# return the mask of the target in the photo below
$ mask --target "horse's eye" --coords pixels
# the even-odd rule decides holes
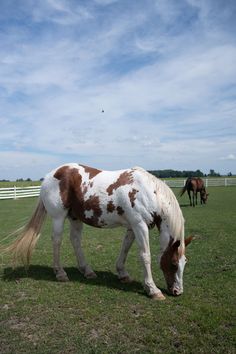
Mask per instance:
[[[178,268],[178,262],[177,261],[173,261],[171,264],[171,268],[176,271]]]

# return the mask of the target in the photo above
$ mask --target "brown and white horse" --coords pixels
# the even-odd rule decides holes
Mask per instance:
[[[197,206],[197,195],[198,191],[200,194],[200,198],[201,204],[206,204],[207,199],[209,194],[207,193],[204,185],[204,181],[199,177],[189,177],[186,182],[184,187],[183,188],[180,193],[180,196],[182,196],[185,192],[187,190],[190,202],[190,206],[195,206],[195,201],[196,203]],[[192,201],[191,198],[191,190],[192,192]]]
[[[174,295],[180,295],[183,291],[183,273],[186,261],[185,252],[185,246],[191,242],[192,237],[184,240],[184,219],[176,197],[168,186],[158,179],[141,168],[137,167],[125,170],[113,171],[105,171],[72,163],[60,167],[47,174],[42,184],[40,195],[37,207],[30,220],[18,238],[6,249],[12,254],[14,259],[23,261],[25,264],[29,264],[31,255],[34,248],[47,213],[51,216],[53,227],[52,239],[53,243],[53,267],[58,281],[67,281],[68,277],[60,262],[60,249],[65,219],[68,218],[70,223],[70,237],[77,259],[79,271],[87,278],[93,278],[97,276],[86,261],[81,245],[83,223],[100,228],[110,228],[123,225],[127,230],[116,265],[118,277],[122,282],[130,282],[131,278],[125,268],[125,262],[129,250],[135,238],[138,244],[141,261],[144,271],[144,287],[150,297],[160,300],[166,298],[154,283],[151,271],[151,260],[149,242],[149,230],[155,226],[160,230],[160,266],[164,274],[169,292]]]

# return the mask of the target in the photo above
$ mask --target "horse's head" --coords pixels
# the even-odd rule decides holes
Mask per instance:
[[[175,296],[179,295],[183,293],[183,274],[186,261],[185,253],[183,247],[181,247],[179,239],[173,243],[173,239],[171,239],[166,249],[162,255],[160,259],[160,266],[163,272],[167,285],[168,290],[171,294]],[[191,236],[185,239],[185,247],[192,241],[193,237]]]
[[[209,194],[207,193],[205,188],[203,188],[200,192],[201,201],[202,201],[205,205],[208,198]]]

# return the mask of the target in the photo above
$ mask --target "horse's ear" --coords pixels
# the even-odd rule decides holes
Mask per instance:
[[[178,248],[180,245],[180,240],[178,240],[174,242],[171,247],[172,247],[173,250],[179,249]]]
[[[189,237],[185,239],[185,247],[186,247],[190,244],[194,237],[193,236],[189,236]]]

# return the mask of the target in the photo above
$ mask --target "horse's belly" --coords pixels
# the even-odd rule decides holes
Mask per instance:
[[[83,216],[81,217],[80,215],[79,219],[87,225],[99,228],[114,228],[122,226],[127,227],[129,226],[129,224],[125,218],[121,216],[117,215],[112,215],[102,214],[102,215],[98,217],[95,213],[90,212],[85,212]]]

